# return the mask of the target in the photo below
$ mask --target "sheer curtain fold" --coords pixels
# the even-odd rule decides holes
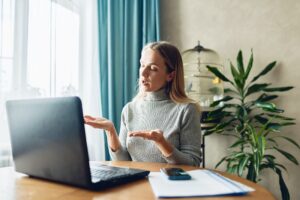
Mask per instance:
[[[137,87],[138,75],[140,52],[142,48],[146,43],[159,40],[159,0],[146,0],[120,1],[98,0],[99,34],[100,68],[101,103],[103,116],[113,121],[117,130],[119,130],[121,113],[123,106],[135,96]],[[108,147],[106,142],[106,160],[110,159],[107,149]]]
[[[79,86],[79,94],[82,100],[84,112],[86,114],[94,116],[101,116],[101,109],[100,104],[101,100],[99,96],[100,91],[99,78],[100,73],[99,66],[99,47],[98,43],[99,39],[98,34],[98,19],[97,15],[98,11],[97,6],[97,0],[93,0],[87,1],[81,0],[79,3],[80,25],[79,52],[79,68],[80,72],[79,79],[81,84]],[[105,156],[104,143],[104,134],[102,130],[96,129],[86,126],[86,135],[89,153],[90,160],[104,160]]]
[[[29,0],[15,0],[15,5],[14,38],[14,53],[13,51],[14,56],[13,65],[13,78],[12,76],[13,84],[12,86],[14,90],[16,90],[21,91],[25,89],[26,85],[26,78],[25,74],[27,73],[26,68],[27,70],[27,51],[28,31],[28,27],[29,5]]]

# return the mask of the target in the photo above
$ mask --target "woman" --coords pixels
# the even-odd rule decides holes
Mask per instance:
[[[158,162],[199,166],[201,161],[201,154],[200,150],[201,140],[200,115],[200,109],[199,105],[187,97],[184,90],[183,62],[179,50],[174,46],[166,42],[155,42],[147,45],[143,48],[140,61],[140,66],[139,91],[136,97],[123,108],[121,119],[121,126],[119,136],[117,134],[113,123],[107,119],[85,116],[85,123],[94,127],[104,129],[108,137],[108,142],[110,149],[110,154],[113,160],[128,160],[150,162]]]

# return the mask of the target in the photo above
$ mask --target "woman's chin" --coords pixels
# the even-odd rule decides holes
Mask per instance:
[[[152,92],[154,90],[152,88],[145,86],[143,86],[142,89],[143,92]]]
[[[148,88],[143,88],[143,91],[146,92],[151,92],[152,90]]]

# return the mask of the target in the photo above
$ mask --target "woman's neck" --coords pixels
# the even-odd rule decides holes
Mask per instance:
[[[163,88],[161,89],[156,91],[150,92],[146,92],[145,95],[144,100],[151,101],[157,101],[170,99],[169,95],[167,93],[166,95],[165,88]]]

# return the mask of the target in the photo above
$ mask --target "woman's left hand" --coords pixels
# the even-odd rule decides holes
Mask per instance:
[[[160,143],[165,140],[164,135],[163,137],[163,132],[161,130],[157,129],[156,130],[142,131],[135,131],[129,132],[129,136],[132,137],[140,137],[144,139],[151,140],[156,141],[154,142]]]
[[[164,138],[163,133],[161,130],[157,129],[156,130],[144,131],[137,131],[129,132],[129,136],[132,137],[140,137],[145,139],[154,141],[159,149],[165,157],[170,157],[168,156],[172,155],[173,149],[172,145]]]

